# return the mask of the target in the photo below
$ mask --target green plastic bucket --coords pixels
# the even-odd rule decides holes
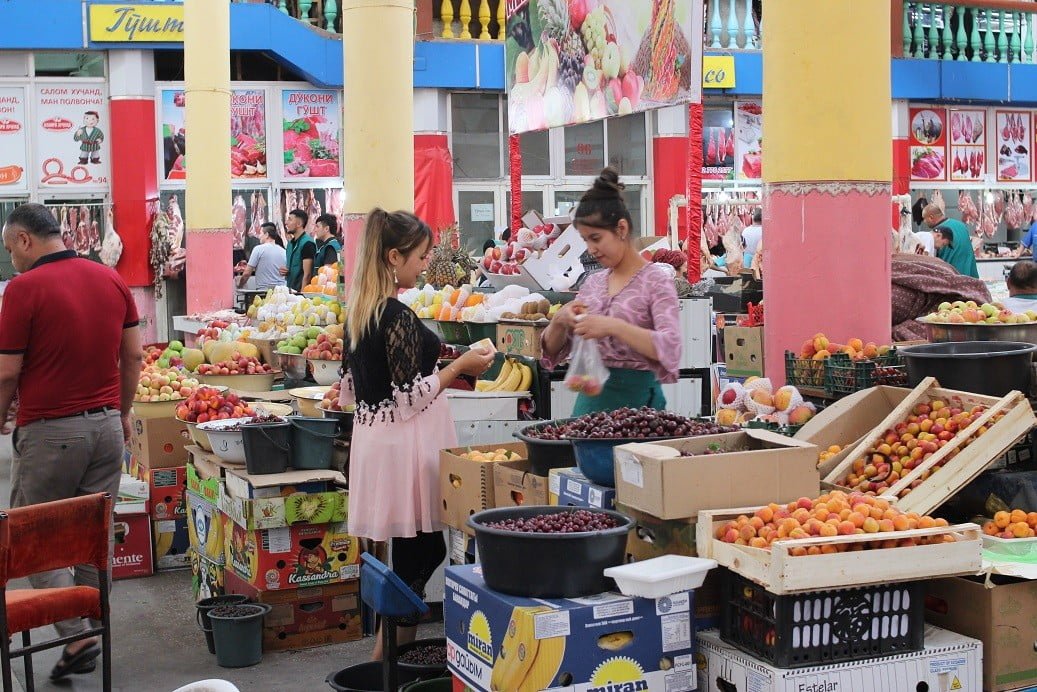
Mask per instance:
[[[334,442],[338,435],[338,421],[333,418],[316,418],[297,416],[292,416],[287,419],[291,426],[291,443],[292,447],[291,466],[296,469],[331,469],[333,460]]]
[[[238,668],[258,664],[262,658],[262,634],[264,617],[272,609],[270,605],[258,603],[241,604],[217,607],[208,612],[208,616],[211,623],[217,662],[219,666],[227,668]]]
[[[210,654],[215,654],[215,648],[211,624],[207,614],[215,608],[222,606],[243,604],[249,601],[248,597],[244,595],[227,594],[203,599],[197,602],[196,606],[197,610],[196,615],[196,619],[199,626],[204,632],[208,650]]]
[[[247,471],[250,475],[271,474],[286,472],[291,462],[291,425],[286,422],[275,423],[249,424],[241,426]]]

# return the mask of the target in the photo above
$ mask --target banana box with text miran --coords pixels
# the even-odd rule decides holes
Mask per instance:
[[[194,552],[214,563],[221,565],[225,564],[224,535],[224,523],[218,509],[207,501],[203,496],[187,491],[186,495],[187,515],[187,526],[190,546]]]
[[[156,571],[171,569],[178,569],[190,566],[190,541],[186,517],[175,519],[152,521],[154,557],[154,566]]]
[[[501,594],[490,590],[483,582],[480,565],[447,567],[444,615],[449,671],[472,689],[481,692],[508,690],[587,692],[654,690],[681,692],[696,689],[694,601],[694,592],[682,592],[660,599],[632,598],[614,592],[573,599],[532,599]]]

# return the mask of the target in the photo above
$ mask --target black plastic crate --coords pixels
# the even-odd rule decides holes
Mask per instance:
[[[864,389],[880,385],[899,386],[908,386],[906,367],[901,361],[899,354],[894,349],[884,355],[867,361],[854,361],[846,354],[834,354],[825,361],[825,391],[831,397],[842,397]]]
[[[796,668],[857,660],[918,651],[923,648],[925,583],[920,581],[789,595],[774,595],[761,586],[735,573],[725,570],[720,633],[724,641],[752,655],[782,668]]]

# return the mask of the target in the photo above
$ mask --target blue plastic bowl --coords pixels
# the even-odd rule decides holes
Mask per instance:
[[[671,439],[676,439],[673,435],[668,437],[601,439],[571,439],[572,446],[577,465],[582,473],[595,484],[615,488],[614,448],[619,445],[638,442],[652,442]]]

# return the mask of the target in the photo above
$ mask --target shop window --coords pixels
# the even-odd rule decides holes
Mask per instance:
[[[523,190],[521,194],[522,210],[523,215],[529,211],[535,211],[542,214],[545,214],[544,203],[544,192],[541,190]],[[509,227],[511,226],[511,193],[509,190],[506,194],[505,224]]]
[[[499,95],[494,93],[456,93],[451,95],[451,113],[452,149],[455,179],[489,179],[498,178],[502,176],[501,155],[503,137],[502,133]]]
[[[29,53],[23,52],[0,52],[0,77],[25,77],[29,76]]]
[[[607,121],[608,165],[617,169],[621,176],[645,176],[648,172],[645,114],[641,113],[622,117],[613,118]]]
[[[605,165],[604,132],[603,124],[599,122],[566,127],[564,131],[565,155],[565,175],[578,176],[597,176]]]
[[[522,175],[545,176],[550,175],[550,132],[545,130],[520,134],[520,146],[522,158]],[[510,148],[506,143],[505,148],[505,174],[510,176]]]
[[[34,53],[35,76],[40,77],[105,77],[105,67],[104,52],[78,52],[44,51]]]

